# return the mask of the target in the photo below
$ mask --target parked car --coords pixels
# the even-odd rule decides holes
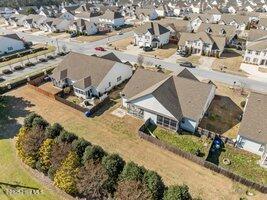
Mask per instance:
[[[5,79],[1,77],[0,78],[0,83],[4,81],[5,81]]]
[[[178,50],[177,49],[177,54],[183,57],[188,57],[189,55],[186,51]]]
[[[77,37],[77,33],[75,32],[74,32],[70,34],[71,39],[72,38]]]
[[[122,33],[121,31],[116,34],[118,35],[123,35],[123,31]]]
[[[102,47],[96,47],[95,50],[98,51],[107,51]]]
[[[29,62],[25,64],[26,67],[30,67],[36,65],[34,63],[30,62]]]
[[[19,66],[15,66],[14,69],[14,70],[18,71],[19,70],[23,70],[24,68],[22,66],[18,65]]]
[[[12,71],[9,69],[5,69],[1,71],[3,72],[1,73],[6,74],[12,74]]]
[[[40,58],[39,61],[42,62],[47,62],[47,59],[43,58]]]
[[[194,65],[190,62],[184,62],[179,64],[181,65],[179,66],[190,68],[195,68],[195,66],[192,66]]]
[[[47,56],[47,59],[51,59],[49,60],[55,59],[55,57],[51,55]]]
[[[144,48],[143,46],[143,50],[146,52],[154,50],[153,49],[153,48],[149,46],[145,46]]]

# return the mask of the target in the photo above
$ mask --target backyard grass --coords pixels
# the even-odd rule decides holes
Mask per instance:
[[[260,160],[260,156],[235,148],[226,144],[224,149],[222,151],[219,160],[219,165],[236,173],[250,180],[263,184],[267,184],[267,169],[260,167],[258,163],[256,163]],[[231,162],[231,164],[229,165],[225,165],[223,164],[223,160],[224,158],[228,158]]]
[[[18,63],[20,65],[21,62],[25,61],[29,62],[26,60],[30,59],[40,56],[45,55],[51,53],[55,51],[55,47],[53,46],[47,46],[47,50],[45,50],[34,53],[23,56],[19,58],[15,58],[8,61],[2,62],[0,64],[0,68],[6,66],[12,65]],[[37,48],[38,46],[38,48],[43,46],[44,45],[39,45],[34,47]]]
[[[243,94],[241,94],[240,89],[236,88],[237,89],[231,88],[223,84],[215,82],[215,84],[217,87],[216,91],[216,95],[208,109],[207,116],[204,116],[199,126],[210,131],[212,131],[230,138],[235,139],[238,133],[240,124],[240,119],[239,121],[240,116],[243,112],[243,108],[241,106],[241,102],[246,100],[246,92]]]
[[[206,157],[208,154],[211,142],[209,139],[205,139],[192,135],[188,133],[184,133],[184,135],[180,135],[177,133],[172,132],[158,127],[154,130],[153,134],[158,138],[158,139],[182,150],[192,154],[195,154],[197,150],[200,150],[201,154],[201,157]]]

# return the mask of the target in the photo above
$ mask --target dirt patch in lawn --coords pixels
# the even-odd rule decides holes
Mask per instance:
[[[240,69],[241,64],[243,60],[243,56],[238,53],[234,51],[230,50],[224,52],[220,58],[216,58],[214,61],[212,65],[212,69],[214,70],[223,72],[233,74],[244,76],[247,76],[247,73]]]
[[[59,88],[58,88],[54,86],[53,86],[52,82],[49,82],[45,83],[39,86],[39,88],[40,88],[50,93],[55,95],[56,94],[60,92],[61,91],[63,90]]]
[[[198,65],[197,66],[201,64],[200,61],[201,56],[197,55],[191,55],[188,57],[182,57],[177,60],[177,63],[186,62],[190,62],[194,65]]]
[[[263,73],[267,73],[267,68],[265,67],[260,67],[259,66],[258,71]]]
[[[230,88],[227,86],[222,84],[216,83],[217,86],[216,95],[211,104],[207,112],[207,115],[201,120],[200,127],[231,138],[235,139],[238,133],[239,129],[241,116],[243,112],[243,109],[241,105],[241,102],[246,100],[246,94],[242,95],[239,89]]]
[[[127,50],[127,46],[131,45],[132,41],[133,43],[133,38],[131,37],[127,37],[129,38],[124,38],[124,39],[113,42],[110,43],[109,46],[117,49],[118,50]]]
[[[154,49],[153,51],[147,52],[146,52],[141,53],[146,56],[150,56],[155,57],[161,59],[169,58],[171,56],[175,53],[176,53],[177,49],[177,45],[173,44],[168,44],[166,45],[165,45],[161,48]]]
[[[119,104],[114,105],[106,110],[102,115],[91,118],[84,117],[83,113],[77,111],[67,106],[48,98],[43,95],[39,94],[27,87],[22,87],[7,94],[17,96],[29,101],[34,105],[28,109],[38,113],[51,123],[56,122],[61,124],[69,131],[73,132],[95,144],[102,146],[107,151],[113,153],[118,153],[127,161],[131,160],[152,170],[156,171],[162,176],[164,181],[167,185],[174,184],[187,184],[194,197],[199,196],[208,200],[216,198],[219,199],[238,199],[245,195],[247,188],[243,187],[227,178],[211,171],[194,163],[176,155],[157,147],[150,143],[137,137],[137,130],[142,121],[128,116],[121,118],[113,116],[110,112],[119,107]],[[264,199],[264,195],[259,192],[252,198],[247,196],[247,199],[259,200]],[[238,185],[238,190],[236,189]]]

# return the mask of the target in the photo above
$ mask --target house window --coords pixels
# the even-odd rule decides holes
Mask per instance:
[[[151,38],[149,36],[145,36],[145,39],[148,40]]]
[[[168,119],[170,118],[163,117],[159,115],[157,115],[157,124],[165,127],[169,129],[174,130],[176,131],[177,129],[178,122],[174,120]]]
[[[264,145],[261,145],[259,149],[260,152],[263,152],[264,150]]]
[[[257,63],[258,61],[257,57],[256,59],[255,57],[253,60],[254,63]]]
[[[8,51],[12,51],[13,49],[13,47],[8,47]]]
[[[163,117],[158,115],[157,116],[157,124],[162,125],[163,123]]]
[[[111,87],[111,82],[109,82],[109,87]]]
[[[250,62],[250,58],[248,57],[247,56],[245,60],[247,61],[245,62]]]
[[[260,53],[261,52],[257,51],[256,50],[255,55],[259,55]]]
[[[119,82],[123,79],[122,78],[120,75],[117,79],[117,82]]]
[[[253,52],[251,50],[247,50],[247,53],[250,54]]]
[[[245,144],[245,141],[242,137],[238,143],[238,146],[241,148],[243,148]]]

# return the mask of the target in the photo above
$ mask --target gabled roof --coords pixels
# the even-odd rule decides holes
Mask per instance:
[[[267,119],[266,115],[267,111],[267,95],[258,93],[251,92],[248,98],[247,104],[246,107],[240,127],[239,134],[240,135],[244,137],[259,143],[263,144],[267,144]]]
[[[169,32],[171,31],[167,28],[156,22],[147,22],[149,23],[145,23],[145,24],[138,27],[134,30],[135,33],[139,35],[144,34],[148,32],[152,35],[158,36],[168,32]]]
[[[112,52],[107,54],[106,54],[100,57],[102,58],[110,60],[117,62],[123,62]]]
[[[109,10],[104,11],[106,12],[101,16],[99,17],[102,18],[111,20],[114,19],[123,18],[123,17],[120,12],[116,11],[112,11],[108,9]]]
[[[176,76],[179,77],[189,79],[196,81],[200,81],[186,68],[185,68]]]
[[[83,85],[84,82],[79,82],[90,76],[91,78],[91,84],[95,86],[99,86],[98,85],[117,62],[97,57],[71,52],[72,53],[69,53],[53,71],[51,77],[57,80],[62,80],[66,78],[67,78],[75,82],[79,81],[78,85]]]
[[[6,35],[0,35],[0,37],[3,37],[12,39],[20,41],[22,41],[22,39],[16,34],[8,34]]]
[[[127,84],[122,92],[128,101],[126,102],[132,102],[144,96],[151,95],[155,98],[174,116],[176,120],[180,121],[182,117],[186,117],[194,120],[198,120],[199,116],[201,116],[204,107],[211,91],[214,86],[194,80],[171,75],[167,75],[160,73],[146,70],[138,69],[130,80]]]
[[[255,29],[251,29],[250,31],[249,29],[247,41],[249,42],[253,42],[265,39],[267,39],[267,30]]]

